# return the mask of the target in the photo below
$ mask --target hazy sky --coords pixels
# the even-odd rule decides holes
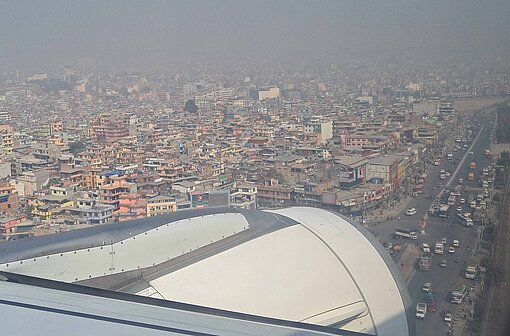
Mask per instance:
[[[0,0],[0,70],[13,70],[44,71],[60,68],[64,65],[96,67],[101,70],[157,69],[192,60],[224,64],[237,61],[254,62],[261,60],[280,62],[293,61],[324,61],[345,57],[378,55],[399,56],[427,55],[436,57],[471,54],[508,52],[510,48],[510,1],[434,0],[410,1],[363,0],[305,1],[247,1],[237,0],[196,1],[106,0],[101,1],[51,0],[40,1]]]

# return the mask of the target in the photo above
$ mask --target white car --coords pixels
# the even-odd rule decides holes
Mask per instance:
[[[430,247],[428,243],[422,243],[423,254],[424,253],[430,253]]]
[[[448,177],[452,174],[448,171],[446,171],[445,174],[446,177]]]
[[[462,206],[461,208],[460,206],[456,208],[457,212],[462,212]]]
[[[451,322],[452,320],[452,313],[448,311],[445,310],[443,313],[443,318],[445,322]]]
[[[463,198],[462,197],[459,201],[460,204],[465,204],[466,200]]]
[[[406,215],[411,216],[416,214],[416,209],[414,208],[408,208],[406,212]]]
[[[454,253],[455,252],[455,248],[452,246],[450,246],[448,250],[449,253]]]
[[[427,306],[426,303],[418,303],[416,307],[416,317],[420,319],[421,319],[425,318],[427,310]]]
[[[474,152],[473,151],[469,151],[469,155],[474,155]]]
[[[459,247],[460,243],[459,240],[455,239],[454,239],[452,244],[454,248],[455,247]]]
[[[422,287],[422,291],[425,292],[430,292],[431,288],[431,284],[432,283],[429,282],[425,283]]]

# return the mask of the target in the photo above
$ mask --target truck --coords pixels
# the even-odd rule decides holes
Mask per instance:
[[[430,256],[424,255],[422,255],[419,259],[418,266],[420,271],[429,271],[431,262]]]
[[[417,234],[415,231],[406,229],[402,229],[398,228],[400,229],[396,229],[395,234],[394,234],[396,238],[406,238],[414,240],[418,239],[417,238]]]
[[[468,216],[464,215],[466,214],[459,213],[457,216],[457,219],[460,224],[467,227],[473,226],[474,224],[473,219]]]
[[[443,255],[444,253],[444,246],[442,242],[437,242],[435,246],[434,253],[438,255]]]
[[[475,279],[477,272],[477,267],[476,265],[474,266],[468,266],[466,269],[465,274],[465,278],[468,279]]]
[[[470,172],[470,174],[469,172],[467,178],[469,181],[473,181],[474,179],[474,173]]]
[[[476,163],[475,162],[471,162],[469,166],[469,168],[473,170],[476,169]]]
[[[448,197],[447,204],[451,206],[454,205],[455,205],[456,200],[456,196],[455,195],[451,195]]]

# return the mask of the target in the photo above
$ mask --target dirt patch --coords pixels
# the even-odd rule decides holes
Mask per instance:
[[[507,101],[507,98],[501,98],[498,97],[494,98],[457,98],[455,101],[455,110],[461,113],[471,114],[500,103]]]
[[[417,245],[411,244],[406,244],[401,252],[400,257],[397,263],[400,272],[406,283],[412,276],[415,269],[415,265],[419,256],[420,251]]]
[[[510,152],[510,144],[493,144],[491,150],[493,155],[500,155],[502,152],[507,151],[505,152]]]

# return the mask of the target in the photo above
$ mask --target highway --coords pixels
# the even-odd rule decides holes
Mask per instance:
[[[479,117],[469,122],[465,120],[459,120],[459,125],[463,125],[452,134],[454,147],[458,145],[463,148],[452,152],[452,147],[443,150],[444,157],[439,166],[431,166],[421,195],[411,199],[408,206],[416,209],[417,213],[412,216],[406,216],[404,209],[399,215],[401,219],[395,221],[379,220],[375,226],[371,226],[369,230],[381,239],[390,242],[413,243],[421,245],[425,241],[431,246],[432,252],[436,241],[447,238],[444,255],[432,255],[430,271],[426,272],[415,271],[408,282],[408,288],[414,305],[423,301],[424,294],[421,289],[424,283],[432,282],[432,291],[437,294],[437,311],[433,313],[428,313],[424,320],[417,320],[417,336],[426,335],[444,335],[448,328],[446,324],[442,319],[440,312],[446,309],[455,313],[459,306],[449,302],[449,293],[461,284],[470,285],[469,280],[463,278],[465,268],[470,262],[477,237],[478,225],[467,227],[460,225],[456,219],[457,215],[456,207],[462,206],[462,213],[472,212],[468,203],[470,198],[476,198],[476,194],[482,189],[479,181],[483,168],[490,164],[484,152],[490,147],[491,139],[492,122],[490,118]],[[455,205],[449,209],[449,218],[428,216],[427,211],[432,205],[436,197],[440,197],[443,192],[447,194],[449,190],[453,191],[456,187],[460,194]],[[427,223],[424,234],[419,233],[416,242],[403,239],[392,239],[396,228],[410,229],[420,232],[418,225],[419,218],[427,217]],[[447,253],[454,239],[460,240],[460,247],[456,248],[454,253]],[[439,178],[441,170],[452,172],[450,177],[443,180]],[[467,149],[463,149],[464,142],[456,143],[457,138],[467,138]],[[475,179],[471,181],[466,180],[469,172],[475,172]],[[450,162],[446,159],[446,154],[451,151],[454,159]],[[440,267],[439,262],[444,259],[448,262],[446,268]],[[465,127],[471,124],[472,133],[469,137]],[[471,162],[476,162],[476,169],[472,170],[468,167]],[[462,187],[458,186],[459,177],[464,179]],[[459,204],[459,198],[465,198],[466,204]]]

